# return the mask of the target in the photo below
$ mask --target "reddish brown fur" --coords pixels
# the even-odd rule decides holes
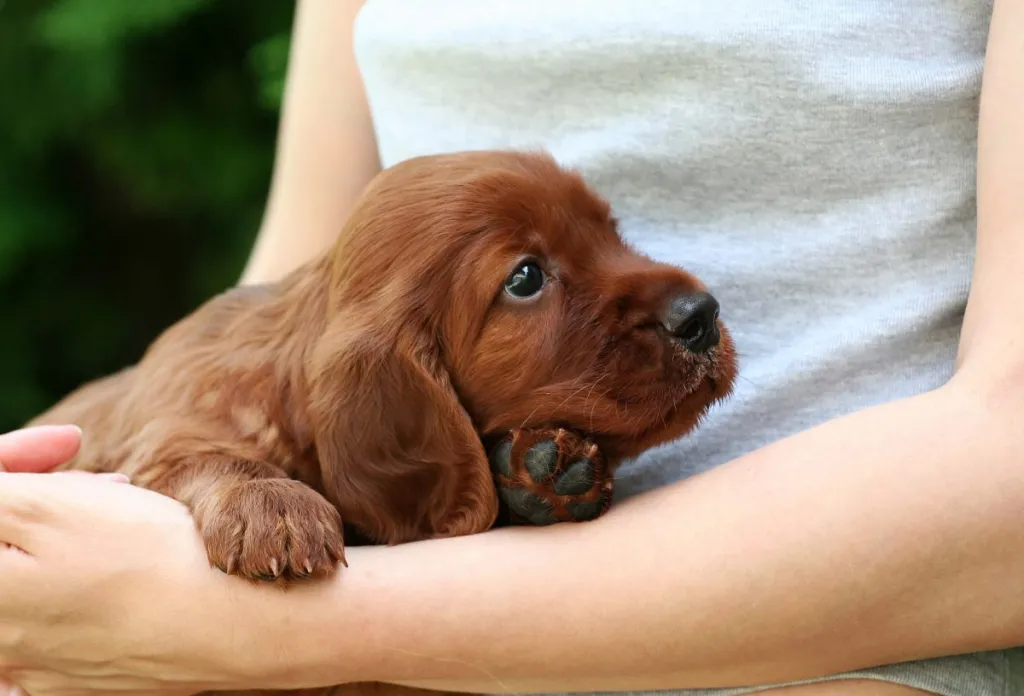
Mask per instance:
[[[80,388],[34,423],[77,423],[86,431],[83,448],[71,467],[126,472],[134,483],[164,492],[191,506],[214,563],[232,572],[254,578],[329,573],[342,554],[340,521],[369,542],[386,544],[484,531],[494,523],[499,503],[481,439],[521,428],[560,426],[583,432],[600,447],[609,465],[690,431],[711,403],[728,393],[736,370],[732,344],[723,327],[721,344],[706,355],[694,356],[667,340],[656,321],[670,295],[703,288],[690,274],[637,254],[620,240],[608,204],[543,154],[480,152],[416,158],[384,171],[365,192],[331,251],[272,286],[236,288],[213,299],[159,337],[136,366]],[[505,278],[523,256],[538,258],[554,280],[536,302],[513,302],[500,291]]]

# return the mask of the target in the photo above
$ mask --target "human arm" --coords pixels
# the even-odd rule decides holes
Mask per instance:
[[[966,383],[841,419],[772,446],[705,475],[625,503],[594,523],[541,530],[505,530],[477,537],[419,543],[395,549],[354,549],[349,568],[337,583],[310,589],[267,611],[258,623],[295,616],[287,662],[271,660],[272,637],[261,650],[261,675],[276,684],[327,683],[341,679],[405,681],[427,687],[474,691],[546,691],[635,690],[777,682],[903,660],[1024,644],[1024,542],[1020,530],[1024,480],[1018,470],[1024,447],[1009,436],[1022,413],[1016,404],[983,404]]]
[[[1024,643],[1024,536],[1018,530],[1024,479],[1017,471],[1023,447],[1005,435],[1018,407],[1008,400],[984,404],[975,391],[981,383],[955,381],[938,391],[842,418],[680,484],[626,502],[595,522],[536,529],[519,528],[390,548],[351,548],[348,568],[329,582],[299,585],[286,593],[254,588],[210,570],[186,512],[149,491],[32,477],[0,481],[0,537],[26,546],[35,564],[15,564],[0,555],[0,662],[22,666],[15,676],[37,696],[69,689],[106,693],[128,687],[183,694],[202,688],[294,688],[354,680],[402,680],[436,688],[495,691],[615,690],[774,682],[898,660]],[[18,516],[27,508],[43,517],[33,526]],[[14,643],[4,637],[3,623],[22,631]]]
[[[273,176],[263,223],[241,281],[244,285],[275,281],[328,247],[339,232],[355,199],[380,168],[371,117],[353,50],[353,22],[364,0],[300,0],[297,4]]]

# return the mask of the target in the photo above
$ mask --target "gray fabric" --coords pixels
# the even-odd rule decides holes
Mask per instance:
[[[385,166],[422,153],[493,147],[545,147],[564,163],[578,168],[613,203],[627,237],[646,253],[687,267],[710,284],[741,351],[741,377],[734,397],[714,411],[695,435],[647,454],[623,469],[618,490],[623,497],[692,475],[835,416],[939,386],[950,376],[969,283],[974,243],[976,120],[990,0],[433,0],[369,0],[357,23],[356,44]],[[1024,693],[1024,681],[1010,665],[1021,653],[1010,651],[887,667],[864,674],[950,696],[981,696]]]

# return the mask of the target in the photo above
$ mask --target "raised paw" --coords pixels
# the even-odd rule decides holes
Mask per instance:
[[[299,482],[283,478],[274,478],[234,483],[212,491],[196,504],[193,511],[197,525],[203,537],[211,564],[229,574],[261,581],[286,581],[326,575],[345,562],[341,518],[335,507],[311,488]]]
[[[606,462],[595,444],[571,431],[560,429],[517,430],[490,450],[490,465],[495,475],[500,498],[508,509],[511,522],[544,525],[568,521],[585,521],[597,518],[607,510],[612,500],[613,480]]]

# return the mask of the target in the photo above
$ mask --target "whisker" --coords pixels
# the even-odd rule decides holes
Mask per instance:
[[[579,393],[586,389],[586,385],[583,385],[566,396],[558,405],[555,409],[556,411],[561,409],[567,402]],[[526,427],[526,423],[530,421],[536,413],[540,406],[538,406],[521,422],[520,429],[524,429]],[[569,386],[573,387],[579,378],[572,381]]]

